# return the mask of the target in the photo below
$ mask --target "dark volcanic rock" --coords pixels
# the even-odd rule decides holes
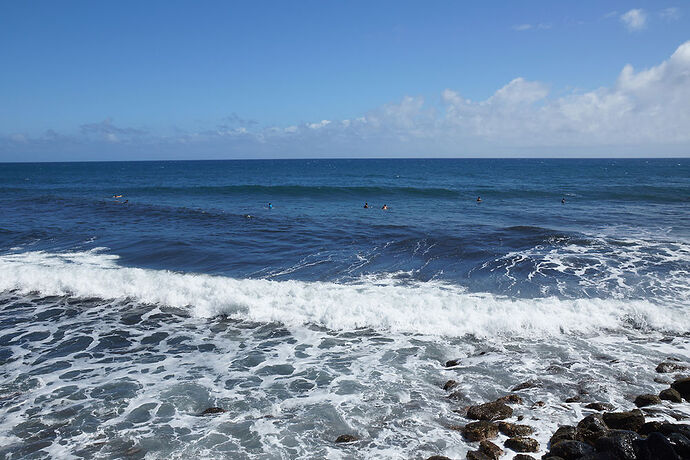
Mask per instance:
[[[680,460],[681,458],[675,451],[670,441],[659,432],[652,432],[645,441],[640,440],[635,442],[635,446],[637,451],[637,458],[643,460]]]
[[[681,458],[690,458],[690,439],[687,437],[679,433],[672,433],[667,437],[669,441],[673,446],[675,451]]]
[[[425,460],[452,460],[448,457],[436,455],[426,458],[428,459]]]
[[[538,386],[538,383],[533,381],[528,381],[521,383],[512,388],[511,391],[520,391],[526,389],[532,388]]]
[[[485,440],[480,442],[479,451],[486,455],[488,457],[493,460],[498,460],[501,455],[503,454],[503,450],[498,446],[490,441]]]
[[[594,402],[586,405],[585,408],[591,409],[599,411],[611,410],[615,407],[614,406],[608,403]]]
[[[627,412],[608,412],[603,414],[603,419],[607,426],[612,429],[618,429],[623,430],[636,431],[641,428],[645,421],[643,413],[638,409]]]
[[[639,434],[645,436],[651,433],[656,431],[660,431],[662,424],[661,422],[655,421],[650,421],[652,422],[647,422],[642,425],[637,431]]]
[[[513,460],[536,460],[532,456],[524,454],[516,454],[513,458]]]
[[[581,399],[582,398],[578,395],[571,397],[565,399],[565,403],[572,403],[579,402]]]
[[[215,414],[222,413],[226,412],[226,410],[218,407],[211,407],[206,409],[200,414],[203,415],[210,415]]]
[[[459,384],[454,380],[449,380],[443,385],[443,389],[446,391],[447,391],[457,386]]]
[[[463,436],[470,441],[479,441],[496,438],[498,435],[498,426],[487,421],[469,422],[462,430]]]
[[[594,445],[597,439],[607,434],[609,430],[601,415],[599,414],[590,414],[581,420],[576,427],[576,434],[575,439]]]
[[[614,458],[620,460],[637,460],[636,451],[633,443],[641,437],[636,432],[621,430],[611,430],[607,435],[602,437],[597,440],[595,445],[596,451],[609,454]]]
[[[535,439],[527,437],[513,437],[508,439],[504,443],[505,447],[509,448],[517,452],[539,452],[539,443]]]
[[[658,431],[667,436],[673,433],[679,433],[690,439],[690,425],[680,424],[666,423],[662,423]]]
[[[512,416],[514,410],[501,401],[495,401],[493,402],[487,403],[475,406],[469,406],[467,413],[467,417],[471,419],[493,421],[507,418]]]
[[[560,442],[564,440],[574,440],[576,435],[576,428],[572,426],[565,425],[559,427],[554,433],[551,437],[549,441],[549,445],[553,447],[555,445]]]
[[[643,394],[636,397],[634,404],[638,407],[644,407],[661,403],[661,400],[659,396],[651,394]]]
[[[498,423],[499,431],[503,434],[509,437],[522,436],[527,436],[533,434],[534,430],[529,425],[516,424],[502,421]]]
[[[358,441],[360,439],[357,436],[348,434],[345,434],[338,436],[335,441],[335,443],[346,443]]]
[[[456,360],[449,360],[445,363],[445,367],[447,368],[452,367],[459,365],[461,361],[458,359],[454,359]]]
[[[671,388],[675,389],[685,400],[690,401],[690,377],[688,378],[683,378],[675,380],[671,385]]]
[[[551,447],[548,457],[559,457],[565,460],[576,460],[586,455],[593,454],[595,451],[593,447],[581,441],[569,440],[564,440]]]
[[[523,400],[519,395],[515,394],[511,394],[507,395],[497,399],[497,401],[499,401],[508,404],[522,404]]]
[[[667,400],[673,402],[678,403],[682,402],[682,398],[679,392],[676,390],[672,388],[667,388],[669,389],[662,390],[659,394],[659,398],[662,400]]]
[[[468,402],[469,401],[467,397],[463,392],[458,390],[453,392],[448,395],[448,399],[450,399],[456,401],[464,401]]]
[[[465,457],[469,460],[492,460],[492,459],[482,452],[477,450],[478,451],[468,451]]]
[[[668,373],[684,371],[688,369],[688,367],[682,364],[675,362],[661,362],[656,368],[656,372],[661,373]]]

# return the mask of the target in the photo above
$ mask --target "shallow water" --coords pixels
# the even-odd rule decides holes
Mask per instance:
[[[578,420],[587,401],[606,401],[627,409],[636,393],[660,391],[653,368],[667,357],[690,361],[690,244],[690,160],[427,160],[325,161],[187,162],[0,165],[0,402],[0,454],[8,458],[32,457],[91,458],[424,458],[435,453],[461,459],[472,446],[448,426],[467,423],[457,409],[501,396],[517,384],[532,379],[538,386],[524,391],[525,404],[513,407],[535,430],[543,450],[556,425]],[[652,418],[689,417],[687,408],[668,408]],[[362,441],[344,445],[332,443],[340,433],[358,434]],[[441,387],[448,378],[460,382],[452,399]],[[228,410],[216,416],[198,416],[212,405]],[[563,399],[581,393],[582,403],[564,404]],[[460,358],[460,366],[444,369],[445,360]]]

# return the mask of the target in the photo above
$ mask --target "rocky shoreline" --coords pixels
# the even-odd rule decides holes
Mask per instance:
[[[461,432],[465,440],[477,446],[475,450],[470,450],[465,457],[470,460],[497,460],[503,457],[519,460],[536,460],[535,453],[546,452],[539,458],[554,460],[669,460],[690,459],[690,424],[647,420],[641,408],[652,409],[666,401],[671,404],[690,404],[690,377],[680,375],[665,389],[658,394],[640,394],[634,400],[635,410],[618,410],[608,403],[592,401],[582,406],[589,413],[574,426],[562,425],[550,436],[547,446],[542,446],[532,436],[535,431],[532,426],[505,421],[514,416],[525,403],[519,393],[538,386],[535,382],[524,382],[512,388],[511,393],[495,400],[454,410],[471,421],[464,425],[452,425],[447,428]],[[688,367],[676,361],[668,361],[659,364],[655,370],[659,373],[688,372]],[[457,384],[454,380],[449,380],[442,386],[451,400],[460,400],[463,396],[453,391]],[[565,403],[582,403],[582,395],[566,398]],[[500,434],[507,437],[501,447],[495,443]],[[431,456],[426,460],[451,460],[443,456]],[[460,364],[455,359],[445,363],[447,368]],[[531,408],[541,407],[545,404],[538,400]],[[517,422],[524,420],[522,415],[516,415]],[[667,381],[656,378],[658,383]]]

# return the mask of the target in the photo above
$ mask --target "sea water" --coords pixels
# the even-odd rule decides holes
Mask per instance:
[[[457,409],[501,397],[517,384],[528,380],[536,385],[521,393],[526,402],[514,409],[533,427],[542,452],[557,425],[579,421],[589,401],[609,402],[625,409],[635,394],[660,391],[667,376],[654,373],[655,365],[666,358],[690,360],[690,159],[621,160],[395,160],[391,159],[0,164],[0,455],[9,458],[425,458],[436,453],[462,459],[473,446],[448,427],[468,422]],[[660,412],[660,418],[688,417],[687,408]],[[333,443],[338,434],[355,434],[361,440],[347,444]],[[441,387],[449,378],[459,382],[451,398]],[[208,407],[222,407],[226,413],[199,416]],[[457,367],[445,368],[449,359],[459,359]],[[563,403],[578,394],[582,403]]]

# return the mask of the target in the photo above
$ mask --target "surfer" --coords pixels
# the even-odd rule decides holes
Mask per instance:
[[[113,195],[112,199],[113,198],[117,198],[115,199],[123,197],[123,195]]]
[[[481,197],[479,195],[476,200],[478,203],[482,201]]]
[[[387,204],[385,204],[382,206],[382,210],[387,210],[388,208]]]
[[[370,208],[369,207],[368,203],[366,202],[365,201],[364,208],[366,209]]]
[[[268,205],[268,209],[272,209],[273,207],[271,202],[269,202]]]

